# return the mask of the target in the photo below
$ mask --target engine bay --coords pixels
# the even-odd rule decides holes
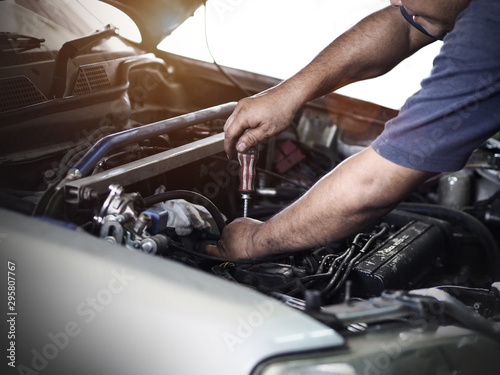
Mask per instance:
[[[477,150],[464,170],[437,176],[424,184],[396,209],[369,228],[340,242],[300,252],[249,261],[237,261],[212,257],[205,253],[205,246],[216,244],[226,223],[242,215],[243,205],[239,192],[239,163],[235,160],[228,160],[223,152],[223,124],[244,92],[225,80],[212,65],[166,54],[160,58],[122,45],[117,51],[98,50],[74,58],[69,68],[53,79],[60,84],[48,88],[34,86],[33,72],[49,71],[61,61],[34,63],[18,69],[28,88],[40,94],[35,102],[13,104],[0,113],[1,170],[0,202],[3,207],[51,221],[123,246],[125,251],[139,251],[161,258],[167,258],[257,290],[302,310],[315,311],[348,301],[365,301],[394,291],[438,287],[458,298],[473,311],[492,321],[500,319],[499,287],[500,267],[498,237],[500,222],[500,201],[499,142],[492,139]],[[256,187],[248,212],[249,217],[265,221],[303,194],[320,178],[343,160],[367,146],[398,111],[332,93],[327,97],[309,104],[299,112],[287,132],[260,145]],[[234,75],[251,94],[277,83],[272,79],[233,70]],[[99,37],[121,43],[111,28]]]

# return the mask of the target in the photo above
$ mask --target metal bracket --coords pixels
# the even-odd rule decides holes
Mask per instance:
[[[202,158],[210,156],[223,151],[224,133],[220,133],[206,138],[132,162],[123,165],[94,175],[66,182],[64,188],[64,193],[66,202],[72,204],[77,204],[89,196],[108,192],[110,184],[117,184],[124,186],[144,180],[161,174],[176,168],[196,161]]]

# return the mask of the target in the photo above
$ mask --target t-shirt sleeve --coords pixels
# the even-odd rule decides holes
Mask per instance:
[[[440,53],[435,59],[430,77],[422,81],[420,90],[406,101],[398,116],[387,123],[383,132],[372,144],[373,149],[382,156],[396,163],[410,168],[435,172],[459,170],[464,166],[473,151],[499,130],[500,126],[500,21],[497,16],[500,12],[500,2],[485,0],[475,0],[460,15],[453,30],[445,38]]]

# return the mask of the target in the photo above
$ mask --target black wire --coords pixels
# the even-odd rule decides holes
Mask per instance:
[[[305,283],[306,282],[311,282],[322,279],[327,277],[332,276],[334,270],[339,268],[339,266],[335,266],[335,264],[341,261],[348,255],[349,251],[351,248],[349,247],[345,252],[335,258],[332,263],[327,272],[311,275],[305,276],[301,278],[301,281]]]
[[[235,79],[225,72],[223,68],[217,63],[212,53],[209,43],[208,39],[207,26],[207,9],[206,0],[204,2],[204,34],[206,46],[209,53],[212,59],[214,64],[222,75],[227,79],[246,96],[251,96],[252,94],[247,90],[240,85]]]
[[[338,292],[340,288],[345,282],[350,273],[353,268],[358,262],[366,253],[373,243],[388,230],[388,226],[384,225],[381,230],[373,235],[366,243],[360,251],[349,263],[346,268],[342,277],[335,287],[331,292],[326,291],[325,293],[332,295]]]
[[[194,256],[221,263],[225,263],[227,262],[231,263],[252,264],[256,262],[253,260],[235,260],[217,257],[202,253],[189,249],[186,248],[179,245],[173,241],[169,241],[169,247],[176,248],[174,249]]]
[[[298,187],[305,190],[307,190],[311,187],[296,181],[274,172],[259,168],[256,168],[257,171],[267,174],[273,177],[278,178],[282,180]]]
[[[353,243],[350,247],[348,251],[348,255],[343,259],[337,270],[327,285],[321,292],[323,296],[327,295],[332,288],[333,288],[340,276],[342,271],[354,255],[356,247],[357,246]]]
[[[248,264],[252,265],[257,264],[264,263],[276,260],[278,256],[274,256],[256,259],[236,259],[238,260],[232,259],[224,258],[213,256],[203,253],[188,249],[180,245],[174,241],[169,239],[169,247],[175,248],[177,250],[191,255],[220,263]]]

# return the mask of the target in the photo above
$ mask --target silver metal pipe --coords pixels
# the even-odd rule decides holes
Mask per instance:
[[[110,184],[119,184],[123,186],[142,181],[148,178],[156,176],[176,168],[218,153],[224,151],[224,133],[221,133],[193,142],[165,151],[89,176],[73,180],[69,180],[65,181],[64,186],[65,200],[69,203],[78,203],[81,199],[85,199],[93,194],[99,194],[106,193]]]
[[[75,165],[67,174],[73,178],[78,178],[88,176],[97,164],[99,160],[112,150],[135,142],[201,123],[229,116],[237,105],[236,101],[227,103],[208,108],[152,123],[106,136],[99,140]]]

